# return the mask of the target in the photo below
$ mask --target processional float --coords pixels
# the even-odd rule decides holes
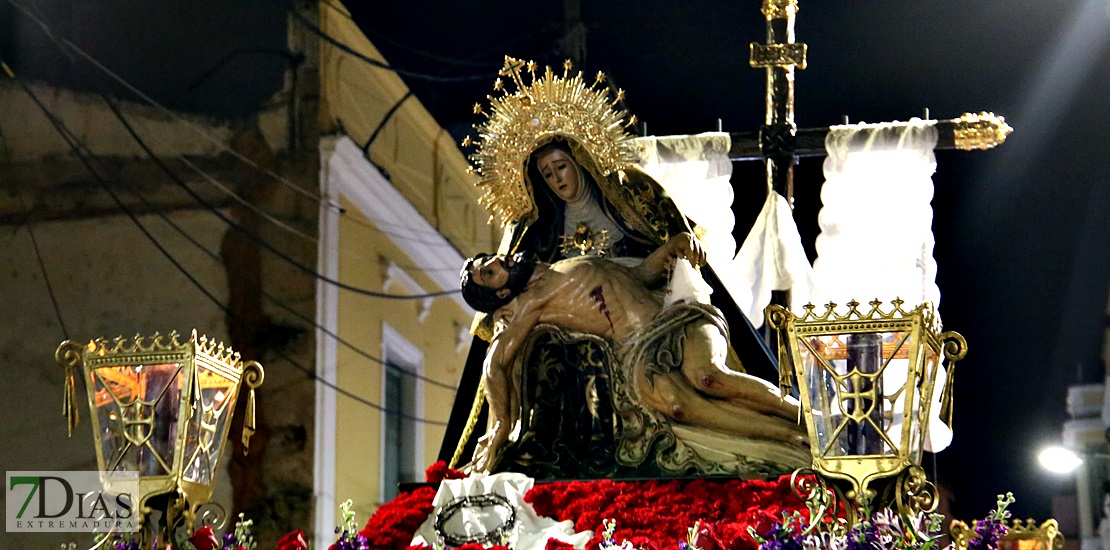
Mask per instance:
[[[921,466],[922,452],[945,447],[950,436],[954,364],[965,356],[967,344],[959,333],[943,331],[935,306],[940,294],[934,282],[936,265],[932,257],[931,208],[934,149],[983,150],[1001,144],[1012,130],[1001,117],[986,112],[945,119],[798,129],[794,120],[794,69],[805,69],[807,45],[795,41],[796,0],[765,0],[766,42],[750,45],[750,65],[766,70],[766,117],[758,131],[730,133],[728,159],[764,161],[768,198],[755,229],[789,223],[786,239],[799,241],[791,216],[793,168],[798,158],[828,155],[824,202],[833,215],[823,220],[817,264],[798,268],[796,262],[805,255],[780,234],[751,235],[729,266],[710,263],[734,296],[751,292],[737,301],[752,320],[767,318],[766,336],[778,356],[782,392],[795,392],[802,404],[812,455],[812,467],[798,476],[798,490],[826,511],[845,510],[851,523],[860,519],[868,507],[890,507],[908,516],[934,510],[938,499]],[[764,264],[793,259],[795,266],[779,265],[779,273],[740,273],[755,256]],[[457,462],[474,426],[482,399],[480,388],[453,462]],[[518,79],[522,62],[508,57],[502,75]],[[898,191],[880,187],[893,179],[911,180],[909,189]],[[879,171],[864,166],[866,154],[879,158]],[[612,123],[629,127],[635,118]],[[872,242],[859,247],[861,235]],[[886,235],[875,242],[878,229]]]

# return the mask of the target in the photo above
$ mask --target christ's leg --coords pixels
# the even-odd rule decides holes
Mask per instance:
[[[643,402],[678,423],[708,428],[727,434],[754,439],[776,441],[805,448],[807,439],[804,428],[794,423],[772,415],[768,415],[740,404],[701,395],[688,385],[685,379],[675,373],[654,375],[650,384],[639,372],[635,382]]]
[[[759,412],[776,415],[788,420],[796,420],[798,416],[798,404],[792,399],[781,399],[776,388],[768,382],[753,376],[730,369],[727,365],[728,343],[721,331],[709,321],[691,323],[687,328],[683,354],[682,373],[691,386],[706,395],[735,402]]]

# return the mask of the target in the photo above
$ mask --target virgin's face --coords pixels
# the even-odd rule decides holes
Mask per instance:
[[[537,167],[545,182],[557,196],[566,201],[575,197],[578,192],[580,184],[579,175],[576,161],[563,150],[553,149],[541,154],[536,161]]]

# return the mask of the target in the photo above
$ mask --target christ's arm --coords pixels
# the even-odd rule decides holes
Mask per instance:
[[[706,262],[706,254],[704,248],[699,240],[690,233],[684,232],[676,235],[645,258],[638,270],[641,278],[647,286],[654,287],[665,283],[667,271],[672,267],[675,258],[686,258],[695,266],[700,266]]]

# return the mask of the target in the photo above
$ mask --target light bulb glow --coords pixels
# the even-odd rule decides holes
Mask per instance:
[[[1083,464],[1083,459],[1073,450],[1058,446],[1051,446],[1042,450],[1038,456],[1038,461],[1043,468],[1051,472],[1059,474],[1066,474],[1071,472]]]

